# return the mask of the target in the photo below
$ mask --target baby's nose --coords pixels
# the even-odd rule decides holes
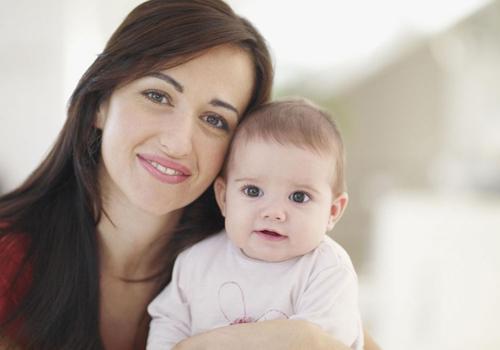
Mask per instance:
[[[286,214],[284,209],[274,205],[271,206],[263,210],[262,215],[263,219],[281,222],[286,220]]]

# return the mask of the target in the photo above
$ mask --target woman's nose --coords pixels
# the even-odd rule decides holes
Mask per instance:
[[[163,127],[164,131],[160,135],[160,144],[165,153],[169,156],[175,158],[181,158],[191,154],[194,136],[194,117],[183,115],[185,116],[176,116],[170,119]]]

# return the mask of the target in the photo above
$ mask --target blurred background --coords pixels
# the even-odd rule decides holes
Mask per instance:
[[[500,346],[500,229],[500,1],[475,0],[433,1],[383,0],[369,1],[305,0],[297,1],[230,0],[234,9],[254,23],[267,39],[273,52],[277,75],[274,96],[303,95],[328,108],[334,115],[343,133],[347,149],[350,204],[344,217],[331,235],[349,251],[359,274],[361,305],[365,326],[385,350],[407,349],[450,350],[498,350]],[[0,25],[0,194],[13,189],[30,173],[48,151],[64,121],[67,101],[78,79],[95,58],[114,29],[139,0],[79,0],[11,1],[1,0]]]

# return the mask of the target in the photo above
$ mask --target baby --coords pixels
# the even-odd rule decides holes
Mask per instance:
[[[353,349],[363,349],[363,336],[358,304],[357,277],[349,257],[345,250],[326,235],[340,218],[348,202],[344,179],[344,154],[342,140],[336,125],[326,113],[305,100],[290,100],[270,103],[251,113],[237,129],[223,171],[214,184],[216,199],[225,220],[225,230],[194,245],[180,254],[176,261],[171,282],[150,305],[148,310],[152,318],[147,349],[169,349],[186,337],[215,328],[235,324],[277,319],[300,319],[313,322]]]

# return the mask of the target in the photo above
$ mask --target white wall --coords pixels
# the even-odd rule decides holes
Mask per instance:
[[[134,0],[111,0],[106,1],[92,0],[47,0],[43,1],[17,0],[1,5],[0,18],[0,186],[0,192],[4,192],[19,185],[41,160],[50,148],[64,122],[67,101],[79,78],[101,50],[112,31],[132,8],[142,1]]]
[[[450,195],[427,192],[398,191],[382,197],[375,211],[375,234],[377,238],[370,267],[371,291],[375,293],[371,305],[374,318],[372,322],[379,341],[388,350],[396,349],[417,350],[467,350],[471,349],[497,350],[500,343],[498,328],[500,321],[500,303],[498,299],[500,288],[500,256],[497,251],[500,246],[500,197],[465,194]]]
[[[38,163],[55,137],[63,118],[64,106],[61,86],[63,57],[61,34],[63,30],[61,17],[62,11],[59,0],[49,0],[39,4],[28,0],[10,2],[8,6],[3,5],[0,14],[0,130],[0,189],[8,189],[14,186],[33,169],[34,164]]]

